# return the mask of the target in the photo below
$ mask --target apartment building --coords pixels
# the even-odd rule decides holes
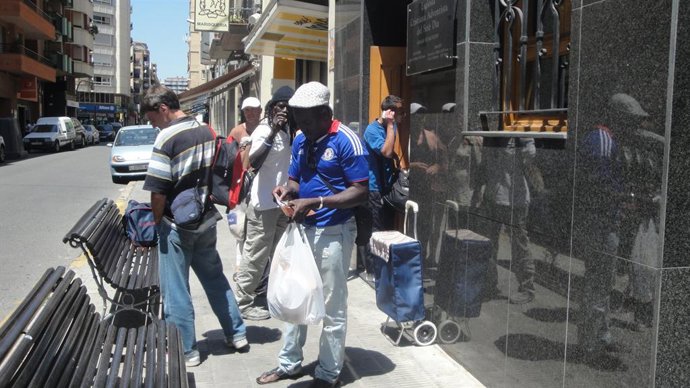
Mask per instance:
[[[179,94],[189,89],[189,79],[186,77],[169,77],[164,80],[162,84],[176,93]]]
[[[93,5],[89,0],[50,0],[39,2],[28,0],[5,0],[0,3],[0,117],[10,117],[17,120],[20,126],[46,115],[70,115],[74,116],[79,105],[75,95],[75,84],[79,84],[79,79],[94,75],[90,59],[93,37],[92,21]]]
[[[79,117],[87,121],[99,122],[104,121],[115,121],[124,122],[135,113],[136,109],[132,102],[131,96],[130,73],[131,64],[130,55],[132,42],[131,37],[131,8],[129,0],[93,0],[93,19],[97,32],[94,39],[93,55],[94,75],[91,83],[85,83],[80,90],[80,106]]]
[[[130,112],[134,122],[139,122],[139,105],[144,95],[149,88],[158,82],[157,75],[151,69],[156,67],[150,63],[150,52],[146,43],[140,42],[136,42],[132,43],[131,81],[132,104],[137,108]]]

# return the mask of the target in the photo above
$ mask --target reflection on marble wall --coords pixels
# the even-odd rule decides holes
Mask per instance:
[[[335,40],[336,44],[335,52],[337,56],[335,59],[334,76],[335,83],[334,88],[337,92],[334,97],[334,116],[359,133],[363,114],[361,110],[362,105],[360,93],[363,86],[360,71],[362,65],[360,61],[362,46],[362,37],[360,33],[362,24],[361,9],[361,1],[350,0],[336,3],[336,12],[342,16],[336,19],[340,24],[336,26]]]
[[[690,4],[673,0],[634,2],[622,0],[574,0],[571,21],[568,92],[568,140],[517,139],[462,136],[461,131],[482,129],[478,112],[492,110],[493,47],[492,14],[487,2],[458,0],[457,67],[410,77],[410,101],[425,108],[410,115],[411,198],[420,204],[418,231],[424,251],[426,306],[440,330],[438,344],[487,386],[532,387],[580,387],[677,386],[690,385],[687,305],[690,234],[686,216],[690,201],[687,193],[690,101]],[[358,83],[349,60],[343,70],[336,70],[336,92],[345,115],[355,111],[355,101],[367,101],[368,73]],[[366,48],[373,44],[368,11],[364,6],[361,45]],[[368,71],[368,49],[363,50],[363,70]]]
[[[411,175],[411,196],[423,210],[420,231],[424,243],[428,299],[445,349],[488,386],[550,387],[555,386],[652,386],[655,374],[655,303],[659,300],[663,161],[665,143],[665,106],[671,12],[671,0],[654,2],[654,15],[647,15],[650,4],[634,4],[618,0],[576,2],[572,18],[569,96],[569,140],[537,139],[518,140],[458,136],[462,130],[480,129],[478,112],[491,109],[492,46],[481,42],[492,37],[474,29],[491,18],[488,6],[478,15],[485,3],[459,1],[458,64],[455,85],[455,108],[448,126],[429,131],[441,140],[436,148],[415,140],[414,130],[439,122],[444,113],[438,109],[438,84],[412,77],[412,100],[432,108],[421,117],[411,116],[412,138],[410,160],[423,166],[447,164],[447,172],[431,180],[425,172]],[[459,229],[469,229],[491,244],[468,256],[470,242]],[[478,314],[467,316],[469,301],[479,302]],[[484,264],[473,263],[471,258],[486,257]],[[467,29],[471,35],[469,42],[463,38]],[[471,12],[467,19],[461,10]]]

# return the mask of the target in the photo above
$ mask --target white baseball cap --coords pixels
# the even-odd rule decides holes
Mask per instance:
[[[248,97],[243,100],[241,107],[242,110],[249,107],[254,108],[260,108],[261,106],[261,102],[255,97]]]
[[[295,108],[309,108],[327,105],[329,105],[330,96],[330,92],[326,86],[318,82],[314,81],[301,85],[295,92],[288,102],[289,106]]]
[[[612,96],[610,100],[611,106],[618,111],[629,115],[641,117],[648,117],[649,115],[642,107],[638,101],[633,97],[627,94],[623,93],[617,93]]]

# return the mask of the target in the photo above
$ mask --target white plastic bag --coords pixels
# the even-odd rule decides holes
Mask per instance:
[[[232,209],[227,213],[227,219],[229,228],[232,235],[238,242],[244,241],[246,237],[246,216],[247,204],[243,202]]]
[[[314,325],[319,323],[325,315],[325,307],[322,280],[314,259],[311,249],[304,233],[295,222],[288,225],[276,248],[273,258],[270,272],[267,296],[269,311],[272,317],[289,323]]]

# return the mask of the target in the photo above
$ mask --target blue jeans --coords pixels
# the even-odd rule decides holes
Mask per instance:
[[[159,229],[159,272],[164,311],[166,321],[174,323],[180,331],[185,354],[196,348],[194,312],[189,286],[189,270],[191,266],[203,287],[213,311],[219,321],[226,338],[231,338],[235,341],[246,337],[246,329],[229,283],[223,272],[222,262],[216,249],[217,229],[214,220],[210,220],[211,226],[197,230],[188,230],[177,227],[164,217]]]
[[[330,382],[336,381],[342,369],[344,360],[347,319],[347,278],[349,263],[356,234],[356,223],[352,218],[344,224],[326,227],[303,227],[322,278],[326,312],[321,333],[319,351],[319,362],[315,372],[315,377]],[[289,374],[298,373],[302,366],[303,356],[302,349],[306,341],[307,325],[286,324],[284,331],[284,345],[279,354],[279,366],[282,371]]]

